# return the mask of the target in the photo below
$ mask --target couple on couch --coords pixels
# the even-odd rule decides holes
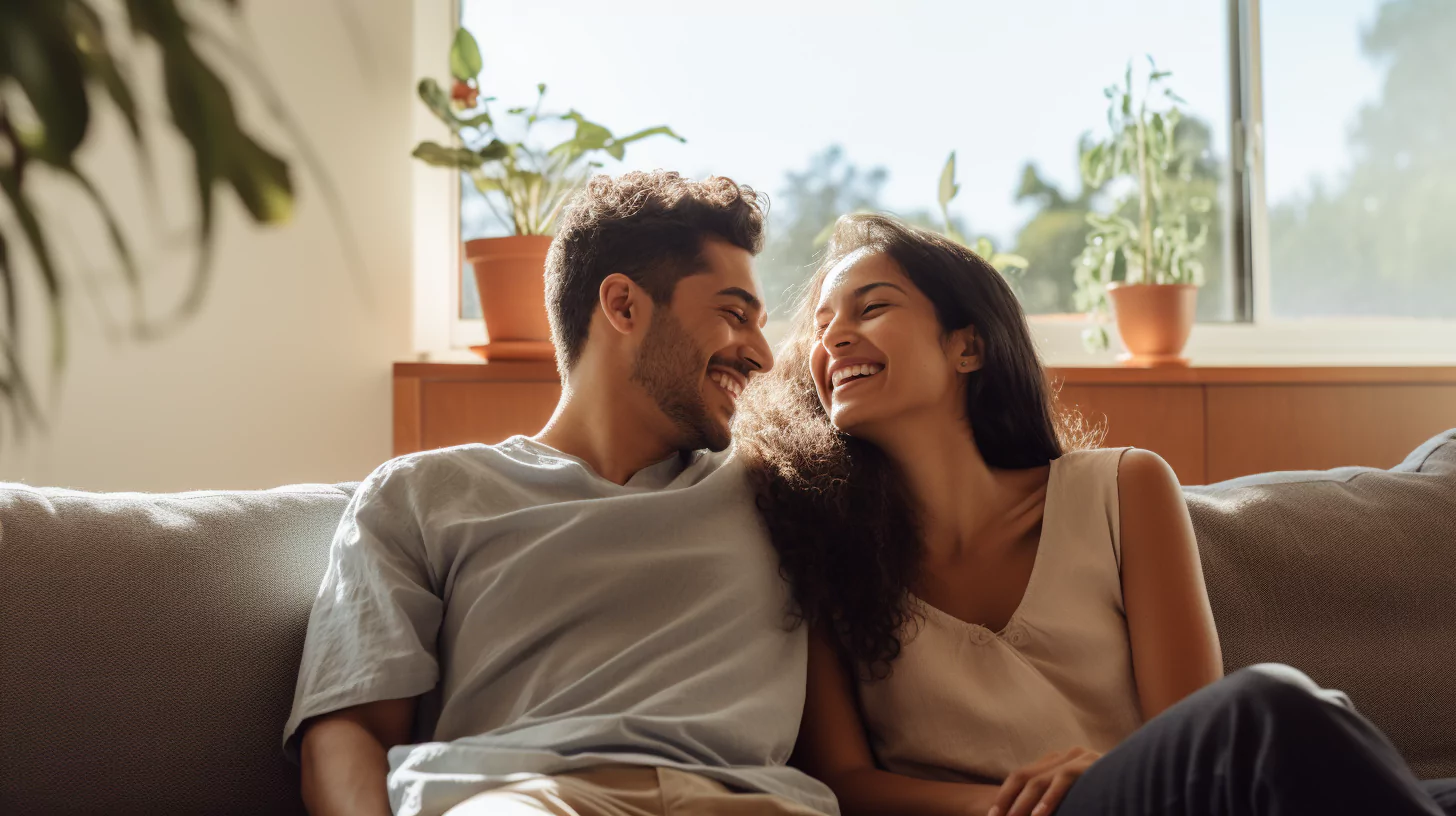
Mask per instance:
[[[1343,698],[1287,666],[1257,666],[1225,678],[1191,525],[1175,476],[1159,457],[1143,450],[1105,449],[1055,407],[1019,304],[997,271],[962,246],[882,215],[841,218],[777,364],[762,331],[767,316],[751,265],[762,243],[764,207],[753,191],[720,177],[698,182],[660,171],[595,178],[564,213],[546,267],[547,303],[564,391],[554,416],[537,436],[412,454],[383,464],[357,490],[339,527],[312,614],[284,746],[300,760],[310,813],[617,816],[879,814],[1456,814],[1456,781],[1417,782],[1388,741]]]

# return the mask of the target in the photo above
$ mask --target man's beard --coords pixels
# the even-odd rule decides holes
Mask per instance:
[[[677,320],[663,307],[655,312],[633,367],[631,379],[641,385],[680,433],[675,445],[679,450],[707,449],[720,452],[728,447],[731,441],[728,428],[712,417],[702,395],[700,383],[709,361]]]

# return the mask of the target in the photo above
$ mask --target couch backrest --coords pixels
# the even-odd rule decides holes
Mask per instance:
[[[1323,686],[1345,690],[1358,708],[1389,736],[1417,774],[1426,778],[1456,776],[1456,429],[1432,438],[1391,471],[1352,467],[1326,471],[1263,474],[1185,490],[1201,551],[1205,575],[1228,671],[1259,662],[1285,662],[1302,670]]]
[[[330,539],[354,486],[301,486],[254,492],[201,492],[171,495],[101,494],[0,484],[0,813],[213,814],[242,813],[302,814],[297,771],[280,753],[281,728],[288,715],[307,618],[326,563]],[[1456,505],[1456,430],[1433,439],[1391,472],[1356,467],[1316,473],[1267,474],[1186,490],[1228,669],[1265,661],[1290,662],[1324,685],[1346,690],[1424,776],[1456,776]]]
[[[100,494],[0,484],[0,813],[211,814],[246,813],[303,814],[296,771],[281,754],[281,728],[289,712],[307,618],[325,566],[329,544],[353,486],[300,486],[253,492],[198,492],[172,495]]]

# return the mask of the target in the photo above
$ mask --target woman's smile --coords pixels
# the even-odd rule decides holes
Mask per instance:
[[[831,383],[831,390],[836,391],[850,384],[879,374],[885,367],[883,363],[850,361],[842,363],[838,363],[831,367],[829,375]]]

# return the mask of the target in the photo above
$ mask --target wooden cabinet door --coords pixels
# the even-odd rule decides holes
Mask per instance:
[[[1163,457],[1173,469],[1182,484],[1203,484],[1206,478],[1204,443],[1204,406],[1203,387],[1199,385],[1064,385],[1059,396],[1061,406],[1079,411],[1085,423],[1105,425],[1106,433],[1103,445],[1107,447],[1134,446],[1152,451]]]
[[[1385,468],[1398,464],[1417,446],[1439,432],[1456,426],[1456,385],[1380,383],[1376,384],[1328,384],[1208,385],[1208,479],[1214,481],[1276,470],[1317,470],[1356,465]]]

